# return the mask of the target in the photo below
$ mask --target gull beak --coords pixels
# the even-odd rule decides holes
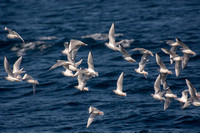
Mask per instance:
[[[87,44],[82,43],[81,45],[87,46]]]

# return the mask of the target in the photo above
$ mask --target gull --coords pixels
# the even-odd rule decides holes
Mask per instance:
[[[98,76],[98,72],[97,72],[94,70],[93,57],[91,50],[88,55],[88,61],[87,59],[88,68],[84,70],[84,73],[88,75],[92,75],[90,76],[94,77]]]
[[[116,51],[117,49],[117,47],[115,41],[115,25],[113,22],[110,28],[108,36],[109,38],[109,43],[105,43],[106,46],[111,49]]]
[[[124,73],[122,72],[118,79],[117,83],[117,87],[116,90],[113,90],[114,93],[120,96],[126,96],[127,94],[122,91],[123,87],[123,79]]]
[[[184,69],[187,65],[191,54],[192,55],[196,56],[196,53],[194,51],[190,50],[188,46],[183,43],[179,38],[178,41],[179,45],[183,47],[182,50],[182,51],[184,54],[182,58],[182,69]]]
[[[168,85],[167,86],[167,82],[166,81],[163,85],[163,89],[165,90],[165,95],[164,95],[166,98],[164,105],[164,110],[166,110],[169,106],[171,102],[172,99],[176,99],[177,97],[177,95],[173,94]]]
[[[69,48],[69,53],[73,54],[71,56],[72,60],[74,60],[79,49],[82,45],[86,46],[88,45],[82,42],[83,41],[71,39],[70,41]]]
[[[147,78],[148,72],[144,71],[144,66],[145,68],[146,64],[149,60],[148,58],[150,54],[152,57],[154,56],[152,52],[146,49],[142,48],[136,48],[131,50],[132,51],[141,51],[139,52],[143,54],[141,58],[141,62],[140,60],[138,69],[135,69],[135,70],[137,73],[142,74],[146,77],[144,78]]]
[[[159,74],[158,77],[157,76],[156,80],[154,84],[154,87],[155,93],[150,95],[154,98],[154,99],[162,101],[162,100],[166,100],[163,96],[163,95],[165,91],[161,91],[160,82],[160,80],[161,78]]]
[[[87,129],[93,121],[96,116],[99,115],[103,116],[105,114],[103,112],[92,106],[90,106],[88,110],[89,110],[89,112],[90,116],[89,116],[87,124]]]
[[[160,73],[160,77],[161,75],[160,80],[162,85],[166,80],[168,74],[172,74],[172,72],[167,69],[165,65],[162,61],[159,55],[157,53],[156,55],[156,61],[157,63],[160,67],[159,71]]]
[[[125,49],[120,43],[119,46],[119,51],[123,54],[123,58],[129,62],[132,63],[136,62]]]
[[[191,96],[191,101],[194,106],[200,106],[200,101],[197,96],[197,92],[193,85],[191,83],[188,79],[184,79],[186,80],[186,83],[188,87],[190,96]]]
[[[163,52],[170,55],[170,57],[171,55],[174,62],[175,60],[175,70],[176,76],[177,78],[180,74],[181,66],[182,57],[178,56],[176,53],[172,52],[169,50],[162,48],[161,48]]]
[[[5,70],[8,74],[8,76],[4,78],[7,80],[10,81],[21,81],[21,75],[19,75],[23,73],[26,71],[22,71],[23,69],[24,68],[19,69],[20,63],[21,65],[22,57],[22,56],[14,63],[13,68],[13,72],[11,69],[8,61],[6,57],[4,57],[4,66]]]
[[[75,76],[77,76],[78,84],[78,85],[74,87],[78,89],[81,91],[89,91],[88,87],[85,87],[87,83],[88,80],[92,78],[92,77],[93,76],[84,74],[83,70],[82,69],[81,67],[79,71],[76,72],[78,73],[75,73]]]
[[[171,47],[170,51],[174,53],[176,53],[177,49],[177,46],[179,46],[178,42],[177,44],[178,40],[179,39],[175,38],[176,40],[176,42],[171,40],[167,40],[167,42],[166,43],[171,46]],[[172,54],[171,56],[170,54],[170,63],[173,64]]]
[[[36,90],[36,84],[40,84],[39,83],[38,81],[33,79],[30,75],[26,74],[25,74],[22,79],[23,80],[24,80],[28,83],[32,84],[33,86],[33,94],[35,94]]]
[[[6,27],[5,27],[4,31],[5,30],[9,32],[7,35],[8,38],[11,39],[21,39],[24,44],[25,42],[21,36],[16,32]]]
[[[188,92],[187,88],[186,90],[182,91],[182,97],[180,98],[176,98],[176,100],[180,102],[181,106],[181,109],[183,109],[189,106],[190,104],[188,97],[189,90]]]

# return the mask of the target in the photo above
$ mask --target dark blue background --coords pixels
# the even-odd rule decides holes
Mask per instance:
[[[158,53],[168,68],[173,71],[173,75],[169,75],[167,80],[172,91],[180,97],[183,90],[187,89],[185,78],[189,79],[198,91],[200,87],[199,81],[200,65],[199,57],[200,41],[200,2],[196,0],[161,0],[157,1],[151,0],[123,0],[119,1],[89,0],[42,0],[38,1],[34,0],[1,0],[0,5],[0,76],[3,78],[0,81],[0,132],[101,132],[196,132],[200,131],[200,108],[191,106],[185,110],[181,110],[180,105],[177,101],[172,101],[168,110],[163,111],[163,103],[155,100],[149,95],[154,93],[153,85],[157,75],[159,74],[155,58],[151,58],[145,69],[150,74],[146,80],[143,76],[136,73],[134,69],[138,67],[137,63],[131,64],[124,60],[119,52],[115,52],[107,48],[104,44],[107,41],[81,37],[96,33],[108,33],[110,27],[113,21],[116,25],[116,33],[120,33],[124,36],[116,37],[117,42],[123,39],[136,39],[127,50],[139,47],[147,48],[154,53]],[[63,43],[72,39],[78,39],[88,44],[87,47],[82,46],[78,53],[77,60],[84,59],[81,67],[87,68],[87,56],[90,50],[93,52],[95,70],[99,72],[99,76],[88,81],[89,92],[81,92],[73,87],[77,84],[77,79],[63,76],[60,72],[65,69],[61,67],[51,71],[47,70],[59,59],[67,59],[61,52],[64,48]],[[174,65],[170,65],[169,60],[169,56],[163,53],[160,48],[171,48],[162,41],[170,39],[173,40],[178,37],[198,54],[191,58],[186,69],[183,70],[178,78],[174,75]],[[4,69],[3,60],[6,55],[11,65],[19,56],[23,54],[22,66],[31,76],[39,81],[36,94],[32,95],[32,85],[25,82],[10,82],[3,79],[7,74]],[[89,114],[87,108],[92,105],[96,107],[104,112],[105,116],[96,118],[88,130],[86,125]],[[127,97],[119,97],[111,91],[116,88],[116,82],[121,72],[124,72],[124,90],[127,94]],[[24,39],[27,44],[22,44],[20,40],[11,40],[6,37],[7,32],[3,30],[5,26],[18,32]],[[139,62],[141,55],[137,53],[130,52],[133,58]],[[42,39],[45,37],[51,37],[51,39]],[[178,54],[183,55],[179,51]]]

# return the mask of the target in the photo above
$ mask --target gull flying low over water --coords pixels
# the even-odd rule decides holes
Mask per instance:
[[[7,37],[10,39],[21,39],[24,44],[25,42],[21,36],[16,32],[6,27],[5,28],[4,30],[8,31]]]
[[[8,61],[6,57],[4,57],[4,66],[5,70],[8,74],[7,78],[6,76],[5,78],[6,80],[11,81],[21,81],[22,78],[20,74],[24,73],[26,71],[22,71],[23,69],[24,68],[19,69],[22,59],[22,56],[14,63],[13,68],[13,72],[11,69]]]
[[[111,49],[116,51],[117,49],[117,47],[115,41],[115,25],[113,22],[110,28],[108,36],[109,38],[109,43],[105,43],[106,46]]]
[[[163,89],[165,90],[165,95],[164,95],[166,98],[164,105],[164,110],[166,110],[169,106],[171,102],[172,99],[176,99],[177,97],[177,95],[173,94],[168,85],[166,81],[163,85]]]
[[[160,67],[159,71],[160,73],[160,80],[162,85],[166,80],[168,74],[172,74],[172,72],[167,69],[165,65],[162,61],[159,55],[157,53],[156,56],[156,61],[157,63]]]
[[[159,77],[157,77],[155,82],[154,83],[154,87],[155,93],[150,95],[154,98],[154,99],[162,101],[162,100],[166,100],[163,96],[163,95],[165,92],[166,91],[161,91],[160,82],[161,82],[160,79],[160,75],[157,76]]]
[[[177,38],[178,40],[179,45],[183,47],[182,50],[182,51],[184,54],[182,58],[182,69],[184,69],[187,65],[191,54],[192,55],[196,56],[196,53],[190,49],[189,48],[188,46],[184,44],[181,40]]]
[[[36,90],[36,84],[40,84],[39,83],[38,81],[33,79],[30,75],[26,74],[25,74],[22,79],[23,80],[24,80],[28,83],[32,84],[33,86],[33,94],[35,94]]]
[[[114,93],[120,96],[126,96],[127,94],[122,91],[123,89],[123,80],[124,72],[122,72],[118,79],[117,84],[117,86],[116,90],[113,90]]]
[[[186,83],[188,87],[189,93],[191,97],[191,103],[195,106],[200,106],[200,101],[197,96],[197,94],[198,94],[196,90],[189,80],[187,79],[186,78]]]
[[[89,91],[88,87],[85,87],[87,83],[88,80],[92,78],[92,76],[90,75],[85,74],[83,70],[82,69],[81,67],[80,70],[75,73],[75,76],[77,76],[78,84],[78,85],[74,87],[78,89],[81,91]]]
[[[190,104],[188,97],[189,90],[188,92],[188,90],[184,90],[183,92],[182,90],[182,97],[180,98],[176,98],[176,100],[180,102],[181,106],[181,109],[183,109],[189,106]]]
[[[174,62],[175,60],[175,70],[176,76],[177,78],[180,74],[181,66],[182,57],[178,56],[177,54],[172,52],[169,50],[162,48],[161,48],[163,52],[170,55],[170,57],[171,55]]]
[[[176,53],[177,49],[177,46],[179,46],[178,42],[178,38],[174,38],[176,39],[176,42],[171,40],[166,40],[167,42],[166,43],[171,46],[171,47],[170,51],[174,53]],[[170,63],[173,64],[173,59],[171,54],[170,57]]]
[[[125,49],[120,43],[119,46],[119,51],[123,54],[123,58],[129,62],[132,63],[136,62]]]
[[[152,52],[146,49],[142,48],[137,48],[130,50],[133,51],[140,51],[140,53],[144,54],[142,55],[141,60],[139,63],[139,65],[138,69],[135,69],[136,72],[140,74],[142,74],[146,77],[144,78],[147,78],[148,72],[144,71],[144,69],[146,65],[146,63],[150,60],[148,59],[150,54],[152,57],[154,56]]]
[[[91,75],[93,77],[99,76],[98,75],[98,71],[97,73],[94,69],[93,56],[91,50],[88,55],[88,61],[87,59],[88,68],[82,71],[86,74],[89,75]]]
[[[87,129],[93,121],[96,116],[99,115],[103,116],[105,114],[103,112],[92,106],[90,106],[88,110],[89,110],[89,112],[90,116],[89,116],[87,124]]]
[[[73,61],[74,60],[79,49],[82,45],[86,46],[88,45],[82,42],[83,41],[71,39],[70,41],[69,48],[69,53],[71,53],[71,57]]]

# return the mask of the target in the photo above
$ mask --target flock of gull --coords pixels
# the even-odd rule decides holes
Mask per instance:
[[[88,45],[79,40],[71,39],[69,43],[65,41],[64,45],[65,49],[61,52],[65,55],[67,55],[67,60],[59,60],[48,70],[51,70],[61,66],[65,68],[65,71],[60,72],[65,76],[72,77],[77,77],[78,85],[74,87],[81,91],[89,91],[89,89],[86,85],[88,80],[98,76],[98,72],[95,71],[93,61],[93,56],[91,50],[88,54],[87,65],[88,63],[88,68],[83,68],[79,67],[83,61],[82,59],[76,63],[76,56],[78,51],[81,46],[86,46]],[[160,68],[159,70],[159,74],[156,79],[154,85],[154,89],[155,93],[150,95],[155,99],[160,101],[164,101],[164,111],[168,108],[173,98],[181,103],[181,109],[183,109],[191,105],[191,104],[195,106],[200,106],[200,95],[188,79],[185,79],[188,89],[182,91],[182,97],[178,99],[177,95],[173,94],[168,85],[166,80],[168,74],[172,74],[172,71],[168,70],[167,68],[158,54],[155,54],[156,61]],[[175,38],[175,41],[167,40],[166,43],[171,46],[170,50],[162,48],[161,49],[163,52],[169,55],[171,64],[175,63],[175,72],[177,78],[180,74],[182,68],[182,71],[187,65],[191,54],[195,56],[197,54],[193,51],[178,38]],[[33,93],[35,94],[36,90],[36,86],[39,82],[26,73],[20,66],[22,60],[22,56],[13,64],[13,71],[9,64],[7,57],[4,57],[4,68],[8,75],[5,79],[9,81],[25,81],[33,85]],[[123,46],[123,40],[119,42],[115,42],[115,25],[113,22],[108,33],[109,42],[105,44],[108,48],[115,51],[119,51],[124,59],[125,60],[131,63],[136,63],[136,60],[132,58],[130,54],[126,50]],[[134,71],[137,73],[143,75],[146,79],[149,73],[144,70],[146,65],[149,61],[149,56],[154,57],[154,54],[150,51],[146,49],[142,48],[135,48],[130,51],[139,51],[142,55],[141,59],[139,63],[139,67]],[[117,81],[117,85],[116,90],[113,90],[114,93],[120,96],[124,96],[128,95],[123,91],[123,82],[124,72],[122,72]],[[104,113],[98,109],[92,106],[90,106],[88,110],[90,115],[87,124],[87,129],[93,121],[93,119],[98,115],[104,115]],[[7,37],[10,39],[21,39],[24,44],[25,42],[21,36],[16,32],[6,27],[5,26],[5,30],[8,31]],[[181,49],[184,56],[179,56],[177,53],[177,47],[183,47],[179,49]],[[24,72],[24,76],[21,76]],[[162,89],[160,88],[162,84]],[[188,93],[190,96],[189,98]]]

